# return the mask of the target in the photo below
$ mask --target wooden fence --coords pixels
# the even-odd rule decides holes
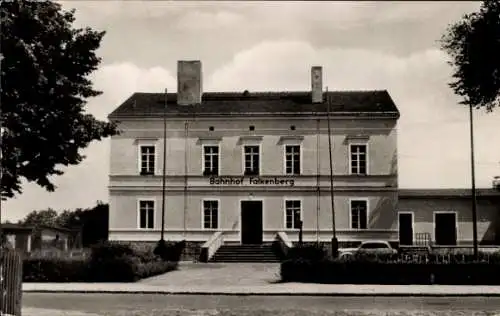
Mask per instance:
[[[4,248],[0,248],[0,314],[14,315],[19,316],[21,315],[22,299],[22,259],[21,254],[14,250]]]

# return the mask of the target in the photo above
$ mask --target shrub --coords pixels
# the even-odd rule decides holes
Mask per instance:
[[[64,258],[51,257],[43,258],[28,258],[24,260],[23,281],[29,282],[133,282],[143,278],[149,277],[167,272],[177,268],[177,261],[183,249],[184,243],[168,244],[165,258],[174,260],[168,261],[164,261],[153,253],[153,247],[148,247],[141,249],[134,249],[134,246],[108,242],[93,246],[90,257]]]
[[[304,259],[311,260],[315,261],[324,259],[326,256],[326,252],[324,248],[320,246],[312,245],[308,246],[301,246],[288,249],[288,253],[286,257],[288,259]]]
[[[89,260],[85,258],[52,258],[27,258],[23,260],[23,282],[82,282],[88,279],[87,269]]]
[[[374,258],[365,257],[366,260],[354,259],[350,261],[338,260],[319,260],[319,261],[300,259],[287,260],[281,264],[281,277],[284,282],[304,282],[342,284],[448,284],[453,285],[464,284],[500,285],[500,276],[497,272],[500,267],[499,263],[472,262],[468,263],[440,263],[436,262],[420,263],[405,261],[381,261]]]
[[[186,243],[185,241],[174,243],[170,242],[168,243],[164,240],[160,240],[154,250],[154,254],[162,258],[162,260],[167,261],[178,262],[180,259],[183,251],[185,247]]]
[[[138,257],[127,255],[120,255],[122,256],[114,257],[92,258],[89,263],[88,269],[89,281],[94,282],[133,282],[139,280],[136,272],[137,266],[141,263]]]
[[[131,256],[135,255],[134,251],[130,245],[122,244],[113,242],[105,241],[107,242],[102,242],[95,245],[91,247],[91,258],[115,258],[123,256]]]
[[[168,272],[177,269],[178,264],[176,262],[160,261],[153,261],[155,262],[140,263],[137,267],[136,275],[140,279],[146,278],[154,276]]]

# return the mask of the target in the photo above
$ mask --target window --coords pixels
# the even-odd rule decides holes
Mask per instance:
[[[259,146],[245,146],[244,149],[244,174],[247,175],[258,175],[259,173]]]
[[[148,145],[146,146],[141,146],[140,149],[140,174],[143,175],[147,175],[154,174],[155,172],[155,146]]]
[[[287,200],[286,202],[285,200],[286,224],[286,228],[289,229],[300,229],[301,213],[301,201],[299,200]]]
[[[361,200],[355,200],[351,201],[351,229],[367,229],[367,201]]]
[[[300,145],[286,145],[285,148],[285,173],[288,175],[299,175],[300,173]]]
[[[218,175],[219,173],[219,147],[217,146],[204,146],[204,169],[203,174],[206,175]]]
[[[139,202],[139,227],[142,229],[153,229],[154,227],[154,201],[143,200]]]
[[[203,227],[206,229],[217,229],[218,227],[218,201],[214,200],[207,200],[203,201]]]
[[[358,144],[356,145],[350,145],[350,150],[351,170],[351,174],[367,175],[367,145],[363,144]]]

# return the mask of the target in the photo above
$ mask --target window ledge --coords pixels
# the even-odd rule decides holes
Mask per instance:
[[[370,137],[369,135],[355,134],[351,134],[353,135],[347,135],[346,138],[347,141],[368,141]]]
[[[202,136],[204,137],[199,137],[197,143],[199,145],[220,145],[218,144],[222,141],[222,137],[216,136]]]
[[[281,136],[280,138],[280,142],[290,141],[291,140],[302,141],[304,140],[304,136],[296,135],[289,135],[285,136]]]
[[[241,141],[261,141],[263,140],[263,136],[250,135],[246,135],[244,136],[240,136],[239,139]]]

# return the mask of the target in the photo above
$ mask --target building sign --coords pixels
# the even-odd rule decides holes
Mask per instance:
[[[294,187],[294,179],[287,178],[273,177],[269,178],[253,177],[230,177],[232,176],[226,177],[223,176],[219,177],[210,177],[209,181],[210,185],[266,185],[285,186]]]

